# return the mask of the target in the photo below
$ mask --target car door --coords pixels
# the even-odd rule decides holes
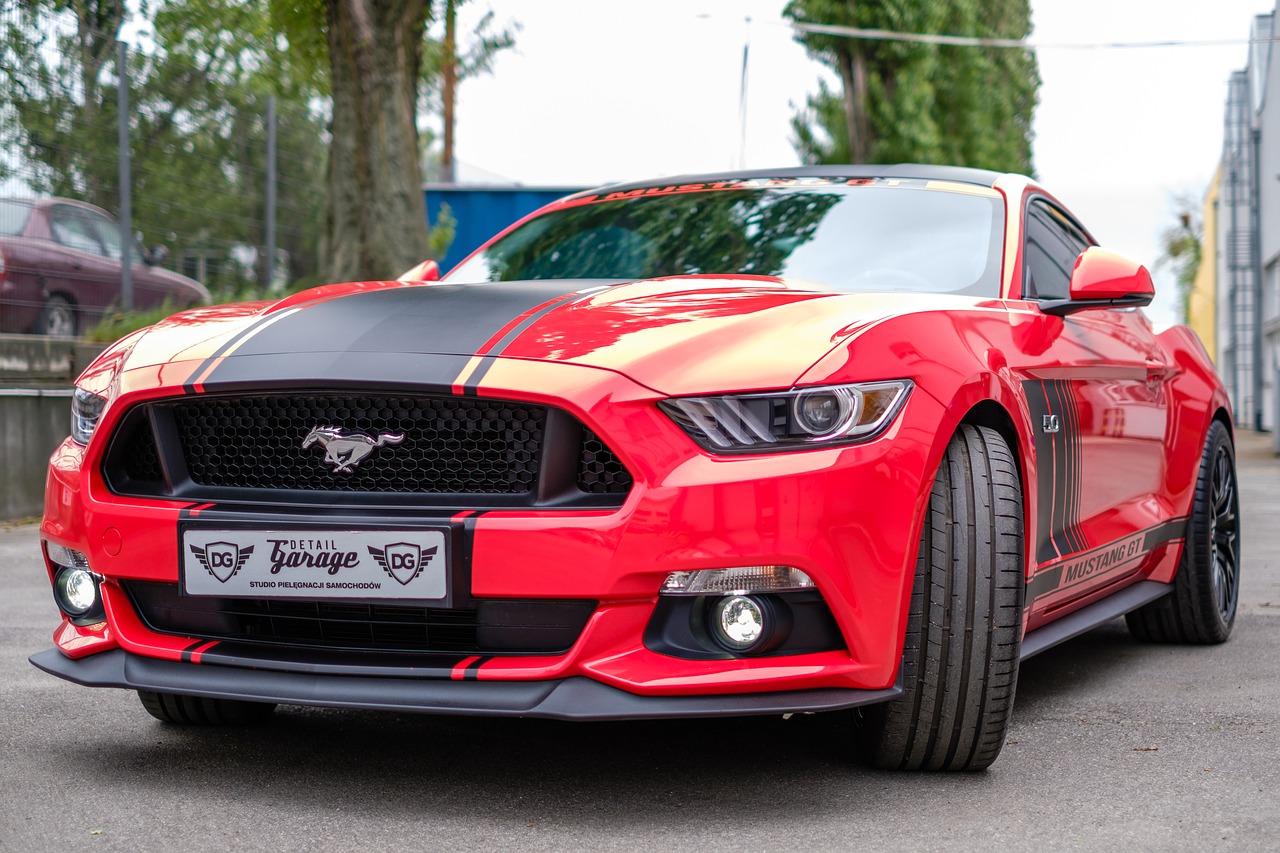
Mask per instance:
[[[1025,351],[1021,374],[1035,434],[1037,514],[1033,547],[1038,568],[1031,585],[1033,620],[1140,572],[1152,546],[1148,533],[1161,529],[1164,519],[1156,496],[1164,474],[1164,438],[1168,413],[1160,349],[1146,316],[1138,309],[1088,309],[1062,317],[1046,315],[1029,306],[1029,322],[1039,326],[1043,352]],[[1067,298],[1074,262],[1091,241],[1066,213],[1046,199],[1034,198],[1027,207],[1024,234],[1024,293],[1037,301]]]
[[[107,305],[119,302],[120,262],[110,258],[97,229],[83,208],[69,204],[53,204],[49,212],[50,233],[58,247],[56,269],[50,271],[47,288],[50,294],[62,293],[71,297],[80,316],[79,327],[82,331],[94,323]]]
[[[168,290],[160,279],[142,262],[143,254],[137,243],[131,240],[131,271],[132,305],[135,310],[146,310],[159,306],[168,294]],[[119,223],[103,214],[90,210],[83,210],[82,214],[97,232],[109,258],[123,267],[122,257],[123,253]]]

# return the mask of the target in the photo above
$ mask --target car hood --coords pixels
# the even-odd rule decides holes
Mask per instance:
[[[260,379],[272,375],[262,357],[306,363],[314,375],[355,375],[361,365],[374,365],[392,355],[439,356],[439,366],[419,381],[449,385],[476,359],[519,359],[576,364],[618,372],[658,392],[671,395],[788,387],[832,348],[864,328],[893,315],[936,308],[959,297],[898,293],[839,293],[811,283],[768,277],[685,276],[629,282],[549,281],[472,284],[375,282],[317,288],[278,302],[217,306],[177,314],[132,342],[127,367],[194,361],[201,363],[185,382],[248,381],[250,358]]]

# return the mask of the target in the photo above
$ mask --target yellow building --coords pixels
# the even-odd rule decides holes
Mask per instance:
[[[1187,324],[1196,332],[1211,357],[1217,359],[1216,334],[1217,211],[1220,187],[1221,171],[1220,167],[1215,173],[1205,194],[1202,217],[1203,227],[1201,243],[1201,257],[1197,274],[1188,297],[1187,312]]]

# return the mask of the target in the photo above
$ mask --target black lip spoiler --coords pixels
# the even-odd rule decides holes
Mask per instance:
[[[142,657],[117,649],[72,661],[53,648],[32,655],[29,662],[44,671],[84,686],[109,687],[217,698],[340,708],[378,709],[412,713],[549,718],[578,721],[768,715],[839,710],[887,701],[903,694],[899,686],[881,690],[831,689],[697,696],[640,696],[582,677],[530,682],[467,681],[295,673],[187,663]]]

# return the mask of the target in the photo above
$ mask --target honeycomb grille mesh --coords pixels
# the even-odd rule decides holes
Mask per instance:
[[[624,494],[629,491],[632,483],[632,477],[614,453],[594,432],[584,427],[583,431],[578,474],[578,486],[580,490],[589,494]]]
[[[401,396],[271,395],[194,401],[174,405],[174,418],[191,480],[198,485],[264,489],[460,494],[528,494],[536,489],[547,411],[541,406],[468,398]],[[330,452],[323,438],[304,448],[302,443],[316,426],[334,426],[372,438],[390,436],[347,470],[338,471],[336,464],[322,462]]]
[[[128,450],[125,456],[124,471],[131,480],[138,483],[160,483],[162,479],[160,460],[153,433],[148,424],[139,422],[132,430],[128,443]]]

